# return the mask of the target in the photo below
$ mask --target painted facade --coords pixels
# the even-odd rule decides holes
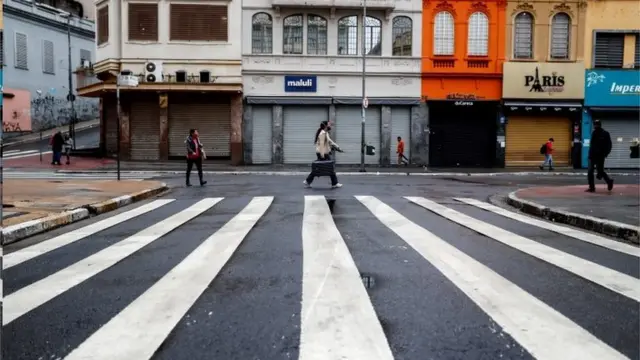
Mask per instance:
[[[10,132],[36,131],[68,123],[72,113],[70,103],[67,99],[69,70],[68,59],[67,21],[56,9],[10,0],[4,4],[4,73],[4,93],[3,126],[5,131]],[[93,38],[94,34],[94,25],[91,21],[75,18],[70,22],[71,34],[71,67],[72,71],[82,64],[82,60],[91,61],[95,55]],[[77,98],[74,105],[78,121],[91,120],[99,117],[97,100]]]
[[[424,110],[420,105],[420,52],[422,33],[421,1],[415,0],[399,1],[375,0],[367,2],[367,17],[364,23],[361,4],[348,0],[333,1],[330,6],[324,1],[301,2],[293,0],[249,0],[243,2],[242,22],[243,26],[243,79],[245,99],[244,132],[245,163],[262,164],[307,164],[316,158],[312,138],[321,121],[331,121],[333,137],[346,152],[335,155],[338,164],[360,164],[360,131],[363,87],[362,78],[362,61],[363,41],[366,53],[366,74],[365,91],[367,99],[365,142],[377,148],[377,155],[366,157],[366,164],[387,165],[396,163],[395,148],[398,135],[405,140],[407,155],[415,162],[426,163]]]

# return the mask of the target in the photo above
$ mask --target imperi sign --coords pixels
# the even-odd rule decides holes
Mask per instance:
[[[532,99],[547,100],[554,99],[563,100],[584,98],[584,68],[583,63],[539,63],[517,62],[506,62],[504,65],[503,98],[508,99]]]
[[[284,77],[284,92],[317,92],[317,76],[310,76],[288,75]]]
[[[585,71],[585,106],[612,107],[640,107],[640,70],[629,69],[611,70],[589,69]]]

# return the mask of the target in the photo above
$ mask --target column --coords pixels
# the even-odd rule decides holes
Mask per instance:
[[[231,95],[231,133],[230,137],[231,155],[231,165],[242,165],[244,159],[242,143],[242,130],[243,111],[242,94]]]
[[[426,102],[421,102],[420,105],[413,106],[411,109],[411,148],[410,159],[412,164],[428,165],[429,161],[429,124],[428,107]]]
[[[130,144],[131,140],[130,131],[130,114],[132,103],[131,96],[128,97],[121,92],[120,102],[121,104],[120,131],[120,151],[121,159],[125,160],[129,160],[131,156],[130,151]],[[117,109],[117,103],[116,106]]]
[[[392,129],[391,106],[382,106],[381,111],[380,145],[379,153],[380,155],[380,166],[386,166],[391,165],[391,143]]]
[[[273,145],[272,164],[283,164],[284,157],[283,150],[283,138],[284,134],[283,121],[283,109],[281,105],[273,105],[272,122],[272,137]]]
[[[251,105],[245,105],[243,108],[243,137],[242,135],[243,143],[243,154],[244,164],[252,164],[252,153],[253,149],[252,147],[253,125],[253,116],[252,111],[253,109]]]
[[[168,107],[168,93],[159,93],[159,119],[160,133],[159,152],[159,156],[160,160],[168,160],[169,156],[169,130]]]
[[[506,116],[504,115],[502,107],[498,106],[497,116],[496,121],[496,150],[495,167],[504,168],[506,163]]]

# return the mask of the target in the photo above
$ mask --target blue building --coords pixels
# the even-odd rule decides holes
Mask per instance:
[[[640,137],[640,71],[632,69],[595,69],[585,70],[585,95],[582,122],[582,167],[588,167],[588,154],[593,120],[600,120],[604,129],[610,133],[613,145],[611,153],[604,164],[606,168],[640,168],[640,159],[631,157],[631,151],[630,147],[637,143]]]

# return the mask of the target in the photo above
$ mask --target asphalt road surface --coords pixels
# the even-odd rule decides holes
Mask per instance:
[[[3,159],[21,158],[33,156],[39,156],[39,152],[48,152],[51,150],[49,144],[51,133],[51,131],[45,131],[43,134],[43,139],[32,143],[9,145],[5,146],[3,150]],[[100,131],[99,127],[92,128],[76,131],[76,148],[90,148],[99,146]]]
[[[535,180],[509,177],[463,181],[422,177],[343,176],[344,188],[330,191],[328,178],[317,179],[312,189],[303,189],[301,178],[280,176],[213,176],[206,187],[183,188],[181,177],[166,180],[180,186],[165,195],[5,247],[2,359],[197,360],[346,359],[350,360],[549,359],[639,359],[640,248],[600,236],[518,215],[488,205],[488,198]],[[555,178],[540,181],[580,181]]]

